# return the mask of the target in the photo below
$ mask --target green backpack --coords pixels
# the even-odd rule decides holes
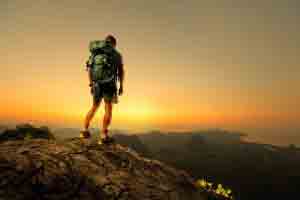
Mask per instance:
[[[115,81],[117,73],[115,57],[116,51],[112,45],[108,42],[104,40],[94,40],[96,41],[91,41],[89,45],[89,49],[91,53],[91,55],[88,61],[88,65],[90,65],[92,70],[92,80],[99,83],[106,83]]]

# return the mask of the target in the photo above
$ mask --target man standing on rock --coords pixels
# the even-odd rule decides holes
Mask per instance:
[[[93,98],[93,104],[91,108],[87,114],[85,118],[84,125],[84,129],[80,133],[80,138],[90,138],[89,125],[100,104],[102,99],[104,99],[105,105],[105,112],[102,127],[102,131],[100,131],[100,135],[99,144],[108,143],[114,142],[114,139],[108,135],[108,128],[111,122],[112,116],[112,111],[113,103],[117,103],[118,99],[118,95],[122,95],[123,91],[124,70],[123,65],[122,57],[120,53],[116,50],[117,41],[115,37],[109,34],[104,40],[98,40],[90,42],[89,47],[91,54],[86,64],[87,69],[89,76],[89,84]],[[117,83],[119,80],[119,89],[117,89]]]

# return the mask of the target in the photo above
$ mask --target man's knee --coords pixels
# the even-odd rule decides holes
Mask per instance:
[[[91,110],[94,111],[96,111],[98,108],[100,104],[101,103],[94,103],[92,106]]]

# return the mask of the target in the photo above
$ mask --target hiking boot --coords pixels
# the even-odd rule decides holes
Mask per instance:
[[[87,139],[91,137],[91,135],[89,131],[87,130],[82,130],[84,131],[80,131],[80,138],[85,139]]]
[[[115,143],[115,139],[114,138],[109,136],[105,136],[105,137],[99,139],[98,144],[101,144],[99,145],[104,144],[110,144]]]

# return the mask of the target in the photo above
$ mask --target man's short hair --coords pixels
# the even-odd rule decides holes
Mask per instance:
[[[115,44],[116,46],[117,42],[116,38],[112,35],[107,35],[105,39],[107,41],[109,41],[113,43],[114,46]]]

